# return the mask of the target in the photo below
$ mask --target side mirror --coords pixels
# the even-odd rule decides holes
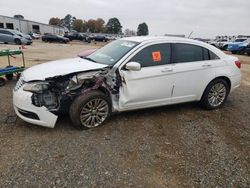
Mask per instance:
[[[141,70],[141,66],[140,63],[136,62],[130,62],[126,64],[126,69],[132,71],[140,71]]]

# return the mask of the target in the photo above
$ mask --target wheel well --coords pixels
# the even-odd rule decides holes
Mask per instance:
[[[106,95],[106,96],[110,97],[110,92],[108,91],[109,90],[104,87],[100,87],[97,89]]]
[[[207,88],[209,84],[215,80],[219,79],[223,79],[224,80],[228,83],[229,87],[229,92],[231,89],[231,82],[229,78],[224,76],[219,76],[221,77],[217,77],[210,81],[207,85],[204,91],[203,92],[202,97],[201,95],[201,99],[202,99]]]
[[[229,87],[229,92],[231,89],[231,82],[229,78],[224,76],[220,76],[222,77],[218,77],[211,81],[211,82],[217,79],[222,79],[226,81],[228,83]]]

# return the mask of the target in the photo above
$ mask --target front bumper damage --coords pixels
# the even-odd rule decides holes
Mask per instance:
[[[33,81],[25,82],[23,78],[21,77],[13,91],[13,103],[16,114],[22,119],[27,122],[45,127],[54,128],[59,114],[68,113],[70,105],[77,97],[93,90],[99,90],[103,92],[111,98],[114,98],[114,96],[119,96],[119,88],[121,84],[121,80],[118,74],[114,77],[109,75],[109,69],[103,69],[99,70],[85,72],[68,74],[70,75],[52,77],[54,78],[48,78],[43,81],[48,84],[48,88],[45,89],[38,92],[27,91],[27,84],[38,83],[40,81]]]
[[[22,119],[27,122],[45,127],[52,128],[54,128],[57,120],[58,116],[57,116],[49,111],[46,107],[37,107],[32,104],[32,99],[31,101],[32,95],[32,93],[24,91],[22,86],[19,90],[15,91],[13,91],[13,101],[14,109],[17,115]]]

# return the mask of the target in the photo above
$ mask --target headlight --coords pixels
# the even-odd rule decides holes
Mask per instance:
[[[33,92],[35,93],[39,93],[43,91],[48,89],[49,87],[49,83],[45,82],[36,82],[32,83],[26,83],[23,89],[25,91]]]

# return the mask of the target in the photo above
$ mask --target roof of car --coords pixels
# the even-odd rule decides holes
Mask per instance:
[[[136,42],[143,43],[160,42],[162,41],[167,42],[171,42],[188,43],[193,44],[205,47],[211,50],[221,57],[225,56],[225,53],[213,46],[204,42],[195,40],[194,39],[190,39],[178,37],[160,36],[154,37],[156,36],[140,36],[138,37],[129,37],[120,39],[118,40],[123,40]]]
[[[184,41],[188,42],[193,41],[195,40],[184,38],[179,37],[175,37],[159,36],[139,36],[135,37],[128,37],[120,39],[122,40],[127,40],[137,42],[146,42],[157,41],[161,40],[168,41],[183,41],[184,43]]]

